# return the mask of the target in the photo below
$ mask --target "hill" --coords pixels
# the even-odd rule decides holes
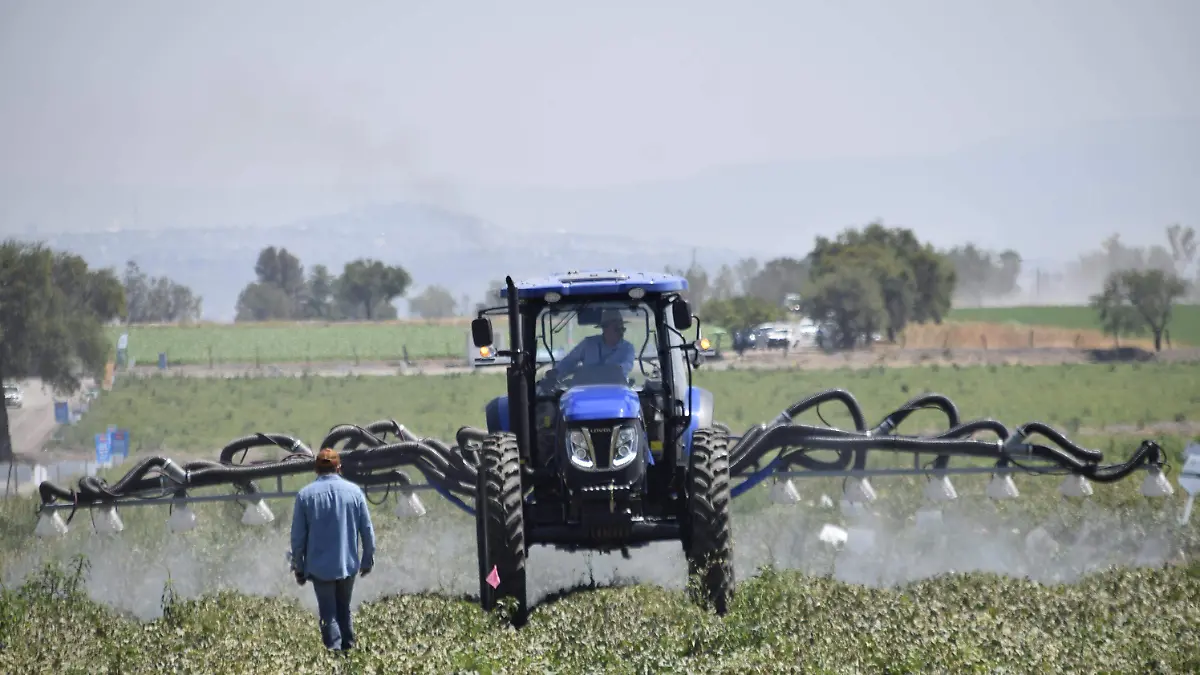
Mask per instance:
[[[816,237],[875,220],[914,228],[919,236],[943,248],[972,241],[986,248],[1016,248],[1028,266],[1049,273],[1116,231],[1130,244],[1157,243],[1166,224],[1200,222],[1200,191],[1195,190],[1193,177],[1200,174],[1200,120],[1102,123],[1064,131],[1052,130],[982,144],[945,155],[805,160],[722,167],[684,178],[592,189],[568,190],[516,187],[464,187],[454,210],[405,202],[346,208],[276,226],[231,228],[240,196],[214,192],[180,201],[181,215],[202,196],[229,216],[208,228],[172,228],[168,218],[143,218],[147,229],[102,229],[106,223],[126,221],[109,208],[94,211],[94,226],[64,217],[60,227],[39,227],[23,234],[85,256],[92,265],[119,267],[132,258],[150,275],[166,274],[203,295],[206,319],[232,319],[238,292],[251,280],[257,252],[269,245],[288,247],[307,267],[321,262],[336,271],[350,259],[369,255],[410,269],[416,285],[439,284],[475,302],[491,280],[510,274],[523,276],[585,266],[661,269],[666,265],[686,267],[692,256],[709,271],[743,257],[804,256]],[[50,195],[79,212],[91,197],[72,188],[18,190],[0,183],[0,198],[14,197],[6,206],[11,214],[37,211],[28,195],[40,195],[45,213],[56,213]],[[13,232],[24,225],[0,213],[0,222]],[[170,213],[164,201],[155,213]]]

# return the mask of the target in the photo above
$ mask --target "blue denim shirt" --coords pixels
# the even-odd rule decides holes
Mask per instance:
[[[636,358],[635,348],[631,342],[623,339],[619,341],[615,347],[610,347],[605,344],[602,335],[593,335],[585,338],[569,353],[555,365],[556,370],[563,375],[569,374],[580,366],[595,366],[607,364],[619,364],[624,372],[624,376],[628,377],[634,366]]]
[[[300,490],[296,498],[291,527],[291,553],[293,570],[313,579],[331,581],[356,575],[361,567],[369,568],[374,566],[375,536],[365,496],[360,487],[336,474],[321,475],[314,481]],[[362,545],[361,566],[358,552],[360,537]]]

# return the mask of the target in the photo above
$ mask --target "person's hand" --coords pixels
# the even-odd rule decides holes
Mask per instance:
[[[295,577],[297,584],[301,586],[305,585],[306,579],[303,573],[295,572]]]
[[[363,577],[367,576],[371,571],[373,567],[363,567],[361,568],[360,569],[360,576]]]

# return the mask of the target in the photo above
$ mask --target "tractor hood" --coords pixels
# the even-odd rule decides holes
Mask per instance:
[[[636,419],[640,412],[640,404],[637,394],[631,389],[625,386],[613,384],[595,384],[575,386],[561,396],[561,410],[563,418],[568,422],[598,420],[625,419]]]

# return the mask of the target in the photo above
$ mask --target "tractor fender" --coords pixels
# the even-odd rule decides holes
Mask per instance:
[[[504,432],[510,432],[509,401],[507,395],[497,397],[491,400],[485,407],[486,426],[489,433]]]
[[[683,435],[682,442],[682,457],[687,457],[690,453],[693,436],[696,430],[712,427],[715,408],[715,400],[711,391],[699,387],[691,386],[689,390],[689,395],[691,411],[691,419],[689,425]]]

